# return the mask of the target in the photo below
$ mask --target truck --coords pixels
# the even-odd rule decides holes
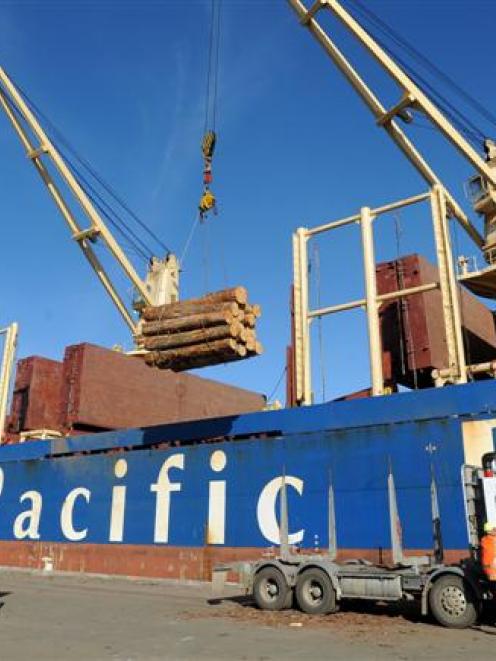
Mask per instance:
[[[402,528],[399,514],[392,465],[388,467],[387,482],[391,547],[391,562],[375,563],[361,559],[339,560],[336,532],[335,496],[331,480],[328,492],[328,520],[329,540],[327,552],[303,553],[288,542],[288,507],[284,472],[280,503],[280,549],[276,556],[218,565],[213,568],[212,587],[214,594],[221,594],[228,575],[236,574],[247,593],[252,595],[257,606],[263,610],[277,611],[289,608],[294,604],[305,613],[313,615],[331,614],[337,612],[342,602],[351,599],[378,602],[417,601],[423,616],[430,614],[439,624],[449,628],[465,628],[474,625],[480,617],[485,604],[490,604],[496,598],[496,584],[492,579],[492,558],[482,550],[482,540],[496,532],[496,451],[482,455],[482,468],[464,464],[461,468],[461,479],[464,498],[468,541],[467,557],[456,563],[444,562],[441,522],[435,475],[431,477],[431,507],[433,546],[432,555],[404,555],[402,543]]]

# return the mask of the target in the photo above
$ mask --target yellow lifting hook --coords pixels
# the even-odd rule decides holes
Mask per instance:
[[[201,146],[204,162],[203,180],[204,186],[204,191],[199,204],[200,220],[203,221],[204,217],[209,211],[214,210],[215,212],[216,203],[216,199],[209,187],[212,181],[212,160],[216,142],[216,135],[214,131],[209,131],[204,134]]]
[[[206,188],[200,200],[199,206],[200,218],[202,221],[205,215],[205,214],[214,209],[216,205],[216,200],[214,194],[209,190],[211,189]]]

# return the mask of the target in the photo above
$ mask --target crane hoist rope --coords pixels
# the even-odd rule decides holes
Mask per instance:
[[[213,180],[212,167],[212,162],[217,139],[216,129],[218,85],[221,21],[221,0],[211,0],[211,19],[209,35],[208,58],[206,85],[204,133],[201,143],[201,149],[203,161],[203,192],[198,207],[200,222],[204,221],[208,213],[212,211],[216,214],[216,198],[210,187]]]
[[[352,5],[368,22],[373,24],[383,35],[388,37],[398,46],[403,50],[409,53],[410,57],[427,70],[440,82],[448,87],[483,117],[487,121],[496,127],[496,115],[492,112],[479,100],[463,88],[444,71],[433,62],[429,58],[395,30],[360,0],[347,0],[347,3]]]
[[[417,86],[427,92],[455,127],[471,142],[478,148],[485,148],[488,135],[468,116],[463,112],[458,103],[452,102],[437,87],[426,80],[425,76],[420,74],[417,67],[405,61],[405,55],[424,69],[432,77],[438,82],[446,86],[489,123],[496,127],[496,115],[464,89],[407,40],[376,14],[359,0],[346,0],[346,4],[352,7],[354,12],[359,15],[369,33],[384,51],[400,64]],[[395,46],[388,46],[379,38],[379,33]]]
[[[29,108],[38,121],[43,120],[52,143],[63,157],[68,167],[81,186],[92,203],[98,211],[125,241],[127,254],[133,253],[146,263],[153,259],[154,252],[143,236],[140,236],[130,223],[132,221],[147,233],[149,238],[153,239],[157,245],[168,253],[172,252],[160,239],[129,207],[126,203],[103,179],[86,159],[82,158],[61,132],[19,86],[17,88]],[[24,117],[17,106],[12,105],[12,109],[20,122],[24,124]],[[128,216],[128,222],[123,218],[122,211]],[[119,213],[116,208],[116,204],[122,209]],[[88,238],[96,243],[96,237]]]
[[[437,79],[455,89],[456,93],[472,105],[472,97],[459,86],[454,87],[455,83],[437,67],[431,63],[429,59],[421,54],[403,38],[368,9],[355,0],[348,0],[356,12],[367,25],[367,30],[374,39],[384,51],[400,64],[414,82],[434,99],[437,105],[449,119],[454,126],[473,144],[478,147],[483,146],[487,136],[467,115],[463,113],[459,106],[451,101],[444,95],[420,73],[417,68],[407,62],[404,56],[400,54],[393,46],[389,46],[378,36],[377,31],[391,41],[418,63]],[[484,107],[479,103],[476,109],[483,115]],[[485,111],[487,115],[490,115],[489,111]],[[487,120],[493,122],[492,118]]]
[[[155,232],[131,209],[127,203],[103,178],[96,170],[92,164],[78,152],[61,131],[16,82],[16,87],[27,105],[38,121],[42,120],[52,143],[63,156],[68,165],[85,190],[88,195],[91,190],[93,204],[96,197],[99,201],[100,206],[104,206],[114,219],[111,223],[137,252],[141,252],[135,247],[135,241],[139,242],[142,248],[147,254],[147,260],[154,252],[151,247],[145,243],[144,237],[139,237],[136,231],[130,227],[130,223],[125,221],[122,216],[122,212],[142,230],[159,248],[167,253],[173,252]],[[17,107],[12,107],[21,121],[23,121],[22,114]],[[113,202],[104,198],[105,193]],[[116,206],[120,208],[121,212],[117,211]],[[102,192],[96,189],[97,185]],[[90,184],[90,178],[94,183]]]

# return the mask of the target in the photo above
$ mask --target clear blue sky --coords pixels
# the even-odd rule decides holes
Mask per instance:
[[[219,78],[218,145],[213,168],[220,212],[195,234],[182,274],[182,298],[229,285],[244,284],[263,310],[259,331],[266,353],[258,359],[200,371],[202,375],[270,393],[282,372],[289,333],[288,298],[292,275],[291,232],[299,225],[312,225],[353,213],[363,204],[375,205],[425,190],[425,186],[385,134],[375,127],[372,116],[282,0],[224,0]],[[203,131],[209,2],[141,1],[0,1],[0,60],[6,69],[76,147],[175,251],[181,254],[193,220],[201,185],[200,139]],[[21,327],[19,356],[35,354],[61,359],[65,345],[86,341],[107,346],[130,343],[128,331],[74,244],[6,119],[0,115],[0,171],[2,230],[0,273],[2,288],[0,326],[17,319]],[[490,72],[496,3],[488,1],[376,1],[366,4],[492,110],[496,112],[496,92]],[[322,327],[328,398],[369,385],[363,317],[358,313],[324,321]],[[319,241],[322,304],[362,294],[358,244],[349,232],[338,239]],[[463,203],[462,183],[471,173],[470,168],[432,132],[418,128],[411,133]],[[339,25],[329,23],[340,43],[372,85],[392,105],[399,96],[364,52],[351,43]],[[424,216],[405,214],[402,218],[401,251],[432,253]],[[378,236],[378,259],[397,256],[392,221]],[[315,387],[318,400],[322,389],[316,370]],[[284,399],[283,383],[276,394]]]

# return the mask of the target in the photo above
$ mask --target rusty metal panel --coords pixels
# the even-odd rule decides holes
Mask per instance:
[[[267,554],[266,549],[247,547],[196,547],[129,545],[78,544],[24,541],[3,541],[0,547],[0,562],[1,566],[25,567],[35,569],[43,569],[50,565],[53,570],[155,578],[168,578],[184,580],[211,580],[213,565],[260,558]],[[363,559],[380,564],[391,562],[391,552],[387,549],[353,549],[339,549],[338,560]],[[445,559],[446,563],[456,563],[467,556],[466,549],[461,548],[456,550],[445,550]],[[409,549],[409,555],[425,555],[427,549]],[[314,547],[302,550],[312,552]]]
[[[17,365],[11,409],[7,425],[7,432],[15,434],[24,431],[47,428],[57,430],[61,429],[60,397],[62,382],[62,363],[54,360],[36,356],[32,356],[18,361]]]
[[[145,365],[140,359],[88,344],[80,344],[66,348],[63,367],[64,383],[62,397],[65,414],[65,425],[67,429],[111,429],[161,424],[172,422],[236,414],[261,410],[265,404],[265,398],[259,394],[189,374],[155,370]]]
[[[400,383],[409,387],[427,387],[432,385],[431,373],[433,369],[447,367],[447,353],[443,319],[441,295],[439,289],[410,296],[402,300],[393,300],[383,304],[380,310],[380,316],[383,351],[383,369],[386,382]],[[463,332],[468,363],[484,362],[496,359],[496,330],[493,312],[464,288],[460,286]],[[417,253],[377,265],[377,287],[380,294],[433,282],[439,282],[438,269]]]
[[[294,287],[292,286],[290,290],[290,299],[289,303],[290,311],[290,345],[287,346],[286,351],[286,407],[295,407],[297,404],[296,381],[296,373],[295,350],[296,343],[295,336],[295,314]]]

